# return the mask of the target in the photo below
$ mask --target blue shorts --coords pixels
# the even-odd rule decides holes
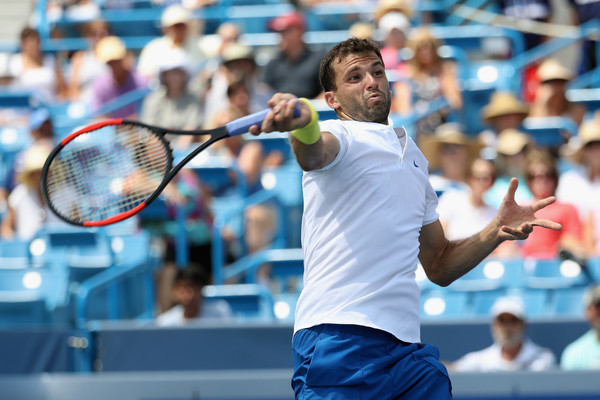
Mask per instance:
[[[452,399],[451,385],[446,368],[439,360],[439,351],[435,346],[417,343],[406,343],[383,331],[362,326],[323,324],[296,332],[292,342],[294,361],[294,372],[292,383],[296,399],[363,400],[410,399]]]

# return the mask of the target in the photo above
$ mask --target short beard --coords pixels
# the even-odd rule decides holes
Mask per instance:
[[[342,105],[342,109],[347,116],[356,121],[370,122],[387,124],[391,106],[391,94],[388,92],[377,92],[382,94],[384,98],[384,103],[379,103],[370,108],[366,107],[365,102],[363,103],[354,99],[349,100],[348,104]]]
[[[492,330],[492,335],[495,343],[501,346],[501,347],[514,348],[521,344],[523,341],[524,335],[524,331],[515,332],[509,335],[503,334],[495,330]]]

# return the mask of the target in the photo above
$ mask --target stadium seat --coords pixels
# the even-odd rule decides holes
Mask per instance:
[[[571,260],[562,260],[558,258],[545,260],[527,259],[524,262],[524,281],[527,287],[534,288],[539,288],[552,289],[579,286],[583,286],[589,283],[589,279],[583,272],[579,264]]]
[[[293,322],[295,318],[295,314],[296,306],[298,298],[298,294],[294,293],[279,293],[273,295],[274,303],[273,307],[275,316],[278,321],[285,322]]]
[[[522,263],[519,259],[510,260],[490,259],[485,261],[451,284],[448,288],[458,291],[479,291],[494,290],[518,286],[520,285],[521,279]]]
[[[260,285],[254,284],[233,284],[231,285],[211,285],[203,287],[203,293],[207,301],[218,299],[227,301],[231,307],[235,318],[246,321],[272,321],[274,318],[273,299],[271,294],[268,289]]]
[[[0,326],[40,325],[54,323],[54,312],[67,305],[68,301],[67,288],[67,275],[59,272],[44,268],[28,268],[24,269],[0,269]]]
[[[524,132],[531,136],[535,144],[539,146],[555,149],[566,143],[569,138],[577,135],[577,126],[569,117],[546,117],[542,118],[526,118],[523,122],[523,128]]]
[[[584,304],[583,299],[586,288],[584,287],[573,287],[571,288],[561,288],[553,290],[552,300],[551,301],[549,310],[552,316],[583,318],[585,305]]]
[[[473,306],[472,311],[474,317],[489,317],[491,307],[498,298],[506,296],[514,296],[522,298],[525,305],[527,318],[532,318],[543,317],[547,315],[547,309],[549,298],[549,294],[547,290],[543,289],[501,289],[497,290],[476,292],[473,293]]]
[[[30,242],[26,240],[13,239],[15,240],[0,240],[0,269],[12,268],[25,268],[31,265],[31,259],[29,251],[29,246]]]
[[[304,269],[303,254],[301,248],[288,248],[284,249],[266,249],[250,255],[228,267],[226,274],[226,279],[236,278],[253,284],[257,283],[258,279],[257,275],[259,268],[264,267],[268,269],[268,277],[271,279],[274,286],[271,290],[277,293],[286,293],[299,294],[303,286],[303,277]]]
[[[470,300],[470,294],[466,292],[458,292],[447,290],[430,290],[422,293],[420,301],[420,313],[422,321],[441,320],[455,320],[464,319],[469,312]]]

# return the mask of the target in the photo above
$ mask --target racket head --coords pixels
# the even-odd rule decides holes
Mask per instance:
[[[42,173],[42,193],[48,206],[58,217],[71,224],[82,226],[102,226],[118,222],[138,213],[146,207],[156,196],[172,168],[173,158],[171,149],[163,134],[163,130],[132,121],[116,119],[93,124],[74,132],[59,143],[50,154],[45,163]]]

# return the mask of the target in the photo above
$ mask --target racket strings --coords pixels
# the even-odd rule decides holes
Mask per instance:
[[[72,221],[79,222],[101,221],[131,210],[143,202],[155,191],[170,168],[170,151],[164,141],[150,130],[134,125],[123,124],[107,126],[80,135],[70,142],[58,153],[49,166],[46,182],[48,198],[54,209],[62,216]]]

